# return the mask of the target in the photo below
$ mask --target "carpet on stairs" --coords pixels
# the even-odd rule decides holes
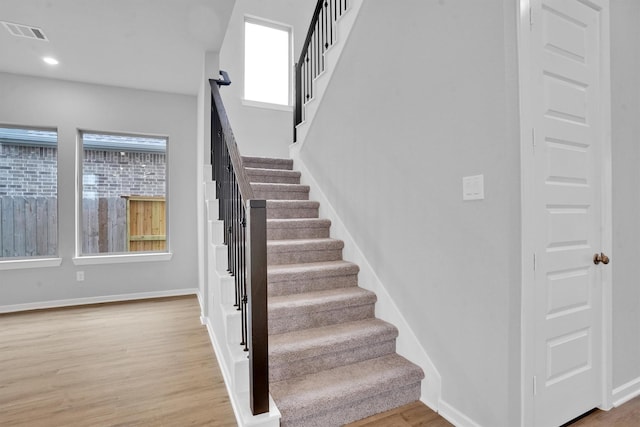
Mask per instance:
[[[422,369],[396,353],[397,328],[375,317],[376,294],[358,287],[358,266],[342,259],[343,242],[330,237],[330,221],[318,217],[319,203],[309,200],[309,186],[300,184],[300,172],[293,170],[293,160],[243,156],[243,163],[256,197],[267,199],[267,240],[270,392],[282,414],[281,426],[312,427],[340,426],[420,399],[420,385],[424,375]]]

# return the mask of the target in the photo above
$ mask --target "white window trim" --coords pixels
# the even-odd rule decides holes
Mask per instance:
[[[278,104],[272,103],[264,102],[249,100],[242,98],[242,105],[249,107],[265,109],[276,110],[288,112],[293,112],[293,106],[291,105]]]
[[[26,258],[22,259],[0,260],[0,271],[8,270],[25,269],[42,268],[59,267],[62,262],[62,258],[56,258]]]
[[[294,65],[295,61],[294,56],[294,32],[293,26],[280,22],[271,20],[253,15],[245,14],[243,23],[242,36],[243,85],[242,90],[242,104],[246,106],[286,111],[293,111],[294,97]],[[272,28],[287,31],[289,34],[289,70],[288,81],[288,104],[280,104],[257,101],[246,99],[245,94],[245,90],[246,68],[244,63],[245,57],[245,48],[246,44],[245,37],[245,24],[247,22]]]
[[[115,254],[93,255],[79,256],[72,258],[74,265],[89,265],[112,264],[147,262],[169,261],[172,259],[173,253],[169,252],[147,253],[149,252],[130,252],[132,253]]]
[[[72,259],[74,265],[89,265],[165,261],[171,260],[173,255],[170,243],[170,215],[169,211],[170,201],[169,197],[170,193],[169,166],[170,162],[169,149],[169,135],[149,133],[131,132],[99,131],[88,129],[76,129],[76,176],[75,209],[76,213],[75,222],[76,235],[75,240],[75,255]],[[83,141],[82,134],[84,133],[123,135],[164,138],[167,140],[165,155],[166,166],[165,173],[165,198],[166,250],[161,252],[136,252],[122,253],[82,254],[83,234],[82,213],[83,185]]]
[[[62,262],[62,258],[55,256],[35,256],[37,257],[19,258],[4,258],[0,257],[0,271],[21,269],[42,268],[59,267]],[[56,132],[56,141],[55,148],[58,152],[58,130],[57,126],[42,126],[24,125],[16,123],[3,122],[0,126],[7,128],[11,128],[29,130],[39,130]],[[56,236],[58,236],[58,242],[55,255],[59,255],[59,231],[60,223],[58,214],[58,219],[56,231]],[[59,157],[56,158],[56,181],[59,176],[58,170],[59,162]],[[56,199],[58,194],[58,187],[56,190]]]

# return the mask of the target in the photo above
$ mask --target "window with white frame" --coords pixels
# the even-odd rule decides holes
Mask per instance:
[[[58,250],[57,167],[57,131],[53,129],[14,127],[0,127],[0,261],[7,260],[57,256]]]
[[[81,172],[81,227],[79,242],[81,255],[112,254],[120,254],[134,252],[168,252],[167,243],[167,205],[166,201],[167,189],[167,138],[163,137],[80,131],[82,153]]]
[[[244,99],[250,101],[282,105],[290,105],[291,93],[291,28],[284,25],[268,22],[253,18],[245,18],[245,64]]]

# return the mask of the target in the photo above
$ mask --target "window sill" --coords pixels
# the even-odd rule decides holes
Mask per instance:
[[[56,267],[60,266],[62,262],[62,258],[38,258],[36,259],[26,259],[12,260],[0,261],[0,271],[5,270],[22,269],[43,268],[52,267]]]
[[[242,105],[250,107],[266,109],[282,111],[289,112],[293,112],[293,106],[263,102],[255,101],[244,99],[242,99]]]
[[[74,257],[73,260],[74,265],[88,265],[109,264],[128,263],[147,262],[168,261],[172,259],[172,253],[143,253],[141,254],[128,254],[108,255],[86,256],[82,256]]]

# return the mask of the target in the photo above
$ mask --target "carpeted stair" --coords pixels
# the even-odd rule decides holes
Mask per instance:
[[[242,157],[256,197],[267,199],[267,235],[270,392],[282,414],[281,426],[310,427],[338,426],[418,400],[420,396],[420,384],[424,376],[422,369],[395,353],[395,342],[398,332],[394,326],[376,318],[374,312],[376,294],[358,287],[358,266],[342,259],[343,242],[330,237],[330,220],[318,218],[318,202],[309,201],[309,186],[300,185],[300,173],[292,170],[293,160],[250,157]]]

